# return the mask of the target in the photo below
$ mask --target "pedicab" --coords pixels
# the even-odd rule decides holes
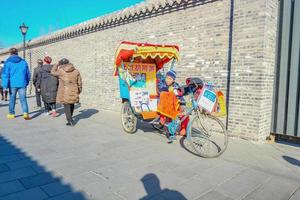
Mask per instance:
[[[220,156],[226,150],[228,143],[228,135],[224,125],[220,117],[226,116],[226,107],[223,94],[215,85],[208,83],[197,77],[190,77],[186,79],[186,85],[182,86],[179,90],[185,101],[181,102],[175,98],[172,92],[159,92],[160,85],[165,84],[165,65],[172,70],[179,59],[179,47],[175,45],[163,45],[143,43],[128,42],[124,41],[119,46],[115,54],[114,76],[118,77],[120,92],[120,97],[122,101],[121,116],[121,121],[124,132],[131,134],[137,132],[137,125],[138,121],[149,122],[153,128],[164,134],[169,138],[175,138],[179,133],[182,123],[188,121],[186,131],[185,139],[188,145],[193,150],[190,152],[199,156],[209,158]],[[162,117],[169,119],[162,125],[161,121]],[[169,99],[166,101],[161,99]]]

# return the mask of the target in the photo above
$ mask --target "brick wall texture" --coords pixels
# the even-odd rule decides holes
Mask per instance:
[[[162,1],[150,0],[137,7],[141,7],[140,13],[147,12],[147,7],[151,6],[153,10],[162,11],[157,14],[150,14],[150,17],[140,17],[127,23],[120,23],[113,27],[100,29],[96,31],[90,31],[90,33],[37,45],[34,44],[58,35],[64,34],[81,26],[89,26],[84,23],[65,29],[53,34],[32,40],[25,56],[33,69],[36,65],[36,60],[47,55],[51,56],[55,62],[64,57],[68,58],[80,71],[83,78],[84,89],[81,98],[81,103],[95,108],[119,111],[121,104],[119,96],[118,80],[112,76],[115,51],[121,40],[165,44],[176,44],[180,46],[181,59],[175,68],[179,77],[179,82],[183,83],[186,77],[197,76],[219,85],[222,91],[226,92],[229,42],[230,12],[231,0],[193,1],[189,0],[165,1],[177,5],[177,9],[168,9],[159,6]],[[233,22],[231,84],[229,111],[229,132],[234,135],[245,138],[258,141],[264,140],[270,132],[272,107],[272,100],[275,58],[275,48],[276,44],[278,0],[234,0],[234,18]],[[114,18],[118,13],[113,14],[87,22],[91,24],[103,19]],[[1,50],[0,55],[1,61],[7,57],[7,50]],[[122,14],[136,12],[135,8],[118,12]],[[181,4],[189,6],[181,8]]]

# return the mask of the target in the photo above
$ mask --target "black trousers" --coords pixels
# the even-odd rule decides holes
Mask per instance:
[[[41,107],[41,93],[36,90],[35,92],[36,94],[36,103],[38,107]]]
[[[4,92],[3,88],[0,88],[1,100],[5,100],[3,99],[7,100],[8,95],[8,91],[6,89]]]
[[[72,118],[74,110],[74,104],[64,104],[64,110],[66,117],[67,121],[69,122],[73,120]]]
[[[44,102],[45,110],[46,111],[48,112],[52,110],[56,110],[56,103],[48,103]]]

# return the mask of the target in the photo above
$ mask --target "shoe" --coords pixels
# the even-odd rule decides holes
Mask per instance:
[[[30,120],[30,118],[28,114],[29,113],[24,113],[23,115],[23,119],[26,120]]]
[[[14,119],[15,117],[15,115],[13,114],[7,114],[7,119]]]
[[[5,100],[6,101],[8,101],[7,97]]]
[[[74,121],[68,121],[66,125],[67,126],[69,126],[74,127],[75,125]]]
[[[58,115],[59,114],[55,111],[54,110],[51,114],[51,117],[57,117]]]
[[[45,114],[45,115],[49,116],[50,114],[51,113],[46,111]]]
[[[168,141],[169,145],[170,143],[174,143],[172,142],[176,140],[176,136],[170,136],[168,137]]]

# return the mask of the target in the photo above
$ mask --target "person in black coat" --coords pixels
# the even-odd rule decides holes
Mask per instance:
[[[51,63],[52,59],[50,57],[46,57],[44,60],[45,64],[42,66],[41,70],[38,74],[37,82],[37,86],[41,93],[42,98],[45,106],[45,110],[47,115],[51,115],[53,117],[57,117],[58,115],[56,111],[56,99],[58,88],[58,78],[54,76],[51,74],[51,70],[53,66]]]
[[[35,87],[36,100],[37,108],[40,109],[41,107],[41,96],[40,92],[37,87],[37,83],[38,75],[41,70],[43,65],[43,61],[40,59],[38,59],[37,62],[38,66],[34,69],[33,77],[32,82],[33,80],[33,84]]]

